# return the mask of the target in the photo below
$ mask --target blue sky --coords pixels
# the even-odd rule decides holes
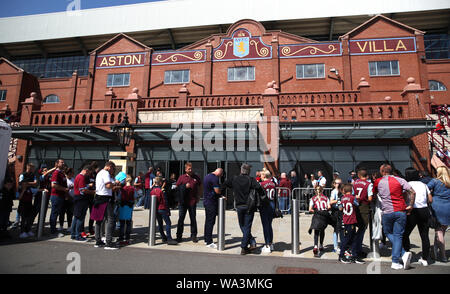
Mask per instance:
[[[37,14],[66,11],[68,6],[74,6],[79,3],[81,9],[95,8],[138,3],[161,1],[163,0],[0,0],[0,17],[4,17],[28,15]]]

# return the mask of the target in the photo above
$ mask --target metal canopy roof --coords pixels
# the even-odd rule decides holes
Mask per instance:
[[[0,55],[12,60],[21,56],[55,56],[63,54],[76,54],[85,55],[113,37],[118,33],[122,32],[142,43],[157,50],[177,49],[196,42],[213,34],[225,33],[229,26],[240,19],[251,18],[261,22],[267,30],[281,30],[288,33],[321,41],[334,40],[362,24],[378,12],[392,19],[428,33],[447,33],[450,26],[450,8],[447,1],[427,1],[423,4],[418,1],[380,1],[358,5],[358,0],[352,4],[338,5],[333,1],[333,5],[305,9],[303,2],[297,1],[282,4],[271,1],[255,1],[249,4],[253,9],[241,11],[229,3],[207,1],[207,5],[197,10],[192,8],[204,1],[198,1],[196,5],[186,9],[186,3],[191,1],[177,1],[177,5],[170,4],[164,5],[166,1],[158,3],[157,17],[149,17],[156,12],[151,9],[152,3],[84,10],[80,11],[81,16],[65,14],[66,12],[6,18],[0,18]],[[267,9],[262,2],[270,2],[271,9]],[[242,0],[239,0],[236,7],[242,7]],[[226,12],[231,6],[233,13]],[[286,9],[291,6],[299,9]],[[188,10],[190,17],[185,17]]]
[[[369,121],[365,122],[348,122],[328,123],[324,122],[310,123],[280,124],[280,140],[333,140],[378,139],[406,139],[429,131],[435,128],[435,121],[427,120],[410,120],[408,121],[396,121],[374,122]]]
[[[12,137],[16,138],[42,142],[106,142],[110,142],[117,141],[117,138],[115,134],[92,126],[76,127],[58,127],[46,126],[44,127],[12,127]]]

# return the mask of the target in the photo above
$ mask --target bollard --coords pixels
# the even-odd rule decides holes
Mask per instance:
[[[221,197],[219,198],[218,217],[218,248],[216,248],[220,251],[224,251],[225,247],[225,217],[226,199],[225,197]]]
[[[39,214],[38,231],[37,238],[40,239],[42,238],[45,220],[46,211],[47,207],[46,208],[47,196],[47,192],[43,190],[41,200],[41,205]]]
[[[299,254],[299,204],[299,200],[297,199],[293,199],[292,202],[292,209],[291,228],[291,232],[292,250],[292,254]]]
[[[151,198],[151,203],[149,219],[149,246],[155,246],[156,232],[156,220],[157,206],[156,208],[157,203],[157,199],[156,195],[152,195]]]

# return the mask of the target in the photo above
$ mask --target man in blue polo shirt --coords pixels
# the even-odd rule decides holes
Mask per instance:
[[[220,196],[220,188],[219,179],[223,173],[223,169],[219,168],[213,172],[205,176],[203,183],[204,190],[203,194],[204,198],[205,216],[206,214],[204,233],[205,231],[205,238],[206,246],[210,248],[217,248],[216,244],[213,243],[212,234],[213,228],[215,224],[216,218],[218,211],[218,199]]]

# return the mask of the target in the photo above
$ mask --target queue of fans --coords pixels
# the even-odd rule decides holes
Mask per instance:
[[[275,177],[266,169],[256,172],[256,178],[250,176],[251,166],[243,163],[239,175],[227,178],[221,185],[220,180],[224,171],[220,168],[209,174],[202,180],[193,172],[191,163],[185,163],[185,173],[177,179],[174,173],[167,180],[161,171],[150,167],[146,173],[141,172],[134,180],[123,172],[116,173],[114,162],[107,162],[101,170],[95,161],[83,167],[79,174],[75,175],[73,169],[66,167],[63,159],[58,159],[52,169],[41,167],[36,177],[34,164],[27,164],[25,172],[20,175],[18,188],[19,202],[15,225],[20,224],[20,238],[33,237],[32,226],[40,210],[43,192],[49,193],[47,200],[51,202],[50,233],[60,237],[64,236],[63,226],[66,217],[72,240],[85,243],[88,237],[95,237],[95,247],[111,250],[130,244],[133,209],[149,209],[151,196],[157,196],[157,223],[162,240],[171,246],[182,242],[185,217],[189,212],[191,241],[198,243],[198,231],[196,217],[196,209],[202,195],[205,209],[204,233],[206,246],[210,248],[218,248],[213,242],[212,233],[218,211],[218,200],[228,188],[233,194],[239,225],[242,232],[241,255],[253,253],[257,247],[255,238],[251,232],[255,212],[259,210],[264,236],[263,253],[271,253],[274,249],[272,221],[290,211],[290,197],[292,189],[300,186],[295,171]],[[305,175],[304,190],[311,194],[309,201],[309,212],[313,213],[309,234],[314,231],[313,255],[318,258],[324,250],[325,230],[329,224],[333,227],[333,251],[338,254],[338,260],[343,263],[364,263],[363,240],[368,226],[372,228],[371,240],[381,240],[380,247],[386,246],[386,236],[392,244],[392,269],[408,269],[411,258],[409,236],[414,228],[418,227],[422,243],[422,255],[419,261],[424,266],[428,265],[430,249],[429,228],[435,229],[434,245],[431,251],[435,260],[446,262],[444,236],[450,221],[450,183],[449,168],[438,167],[436,178],[432,179],[425,173],[409,168],[405,170],[405,178],[388,164],[383,164],[378,172],[371,175],[363,168],[350,173],[345,184],[337,172],[333,174],[332,191],[329,197],[323,194],[327,180],[320,170],[317,177]],[[9,217],[16,196],[14,180],[6,176],[0,198],[0,237],[7,237]],[[170,210],[178,207],[179,213],[175,238],[171,234]],[[119,230],[118,243],[114,243],[112,236],[115,229]],[[87,231],[84,222],[89,210],[89,221]]]

